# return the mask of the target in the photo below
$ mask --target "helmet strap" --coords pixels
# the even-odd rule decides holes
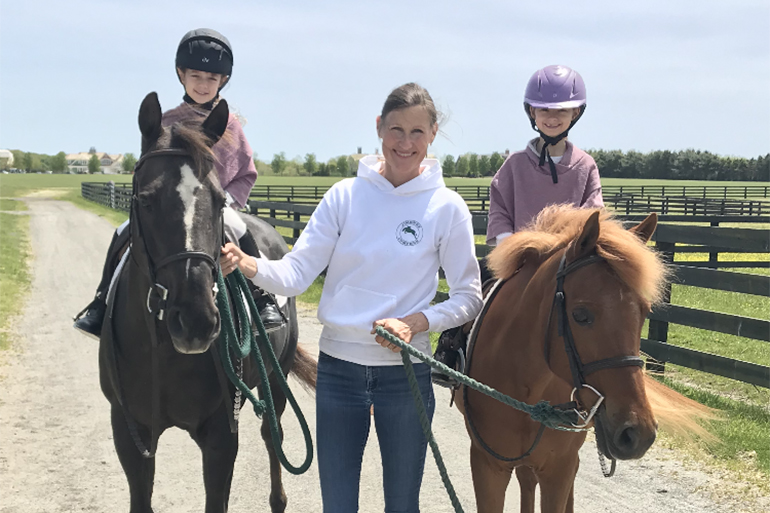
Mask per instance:
[[[183,97],[183,101],[193,106],[204,110],[211,111],[216,105],[219,101],[219,93],[210,101],[203,104],[196,103],[186,92]]]
[[[539,166],[544,166],[547,158],[549,164],[552,180],[554,184],[558,184],[558,174],[555,165],[546,147],[555,145],[568,136],[569,131],[577,122],[583,114],[586,106],[582,105],[579,113],[571,123],[567,130],[554,137],[549,136],[545,134],[538,128],[532,115],[529,115],[530,121],[533,129],[538,132],[544,143],[540,153]]]

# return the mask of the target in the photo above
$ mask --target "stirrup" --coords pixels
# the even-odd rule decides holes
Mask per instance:
[[[436,369],[432,368],[431,373],[431,379],[434,384],[451,390],[455,390],[460,387],[461,383],[456,379]],[[457,350],[458,356],[459,367],[454,369],[461,374],[465,374],[465,364],[466,362],[464,352],[462,349]]]

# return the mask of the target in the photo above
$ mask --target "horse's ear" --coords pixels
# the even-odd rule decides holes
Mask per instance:
[[[140,130],[143,136],[142,147],[143,151],[148,147],[155,143],[160,136],[162,130],[161,123],[162,113],[158,98],[157,93],[151,92],[144,99],[140,107],[138,120]]]
[[[629,229],[629,231],[633,233],[645,244],[650,240],[656,229],[658,221],[657,213],[651,213],[639,224]]]
[[[226,130],[229,119],[229,109],[226,100],[222,99],[219,102],[202,124],[202,128],[207,137],[210,139],[212,147],[222,136]]]
[[[573,241],[568,250],[567,257],[568,263],[580,258],[586,256],[594,251],[599,237],[600,229],[600,225],[599,221],[600,211],[597,210],[591,214],[585,223],[583,228],[578,238]]]

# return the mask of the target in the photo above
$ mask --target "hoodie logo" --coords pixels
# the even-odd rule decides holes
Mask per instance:
[[[209,62],[209,59],[207,57],[203,57],[202,60],[202,62]]]
[[[412,220],[401,222],[396,231],[396,238],[399,243],[405,246],[413,246],[419,243],[423,237],[423,228],[419,222]]]

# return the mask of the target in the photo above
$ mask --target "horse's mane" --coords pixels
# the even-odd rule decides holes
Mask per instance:
[[[579,236],[587,220],[596,210],[592,209],[579,209],[566,205],[553,205],[545,208],[527,228],[505,239],[488,257],[488,267],[498,279],[509,279],[528,259],[540,263],[558,251],[566,247]],[[619,279],[653,305],[661,300],[668,273],[667,269],[657,254],[633,233],[625,229],[622,223],[605,210],[600,210],[599,236],[595,252],[605,259]]]

